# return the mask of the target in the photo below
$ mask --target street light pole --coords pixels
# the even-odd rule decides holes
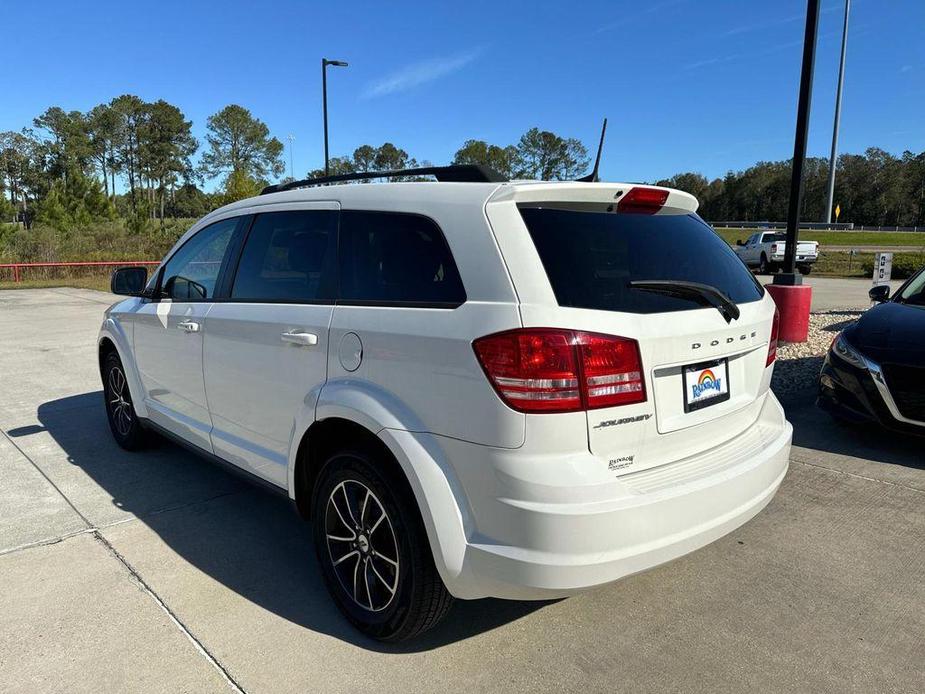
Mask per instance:
[[[325,175],[329,175],[328,127],[327,102],[326,75],[326,70],[329,65],[337,67],[347,67],[348,63],[344,61],[330,60],[322,58],[322,80],[323,102],[324,141]]]
[[[850,0],[845,0],[845,6],[843,30],[835,109],[831,152],[829,162],[827,208],[825,222],[830,224],[832,220],[832,214],[833,210],[837,144],[838,138],[844,74],[850,4]]]
[[[294,178],[293,151],[293,147],[294,135],[290,134],[287,137],[289,142],[290,164],[290,178]]]

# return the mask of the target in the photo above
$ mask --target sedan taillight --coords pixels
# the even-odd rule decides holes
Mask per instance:
[[[505,403],[518,411],[536,413],[569,412],[643,402],[647,399],[638,343],[633,339],[580,331],[545,328],[530,328],[502,332],[477,339],[473,344],[476,355],[492,384]]]

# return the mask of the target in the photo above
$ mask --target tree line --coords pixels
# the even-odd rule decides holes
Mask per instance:
[[[925,226],[925,151],[918,154],[906,150],[899,158],[879,148],[869,148],[862,154],[844,154],[837,157],[834,201],[840,208],[839,221],[872,226]],[[699,173],[686,172],[656,182],[657,184],[681,189],[693,194],[700,202],[699,214],[709,221],[785,221],[788,213],[792,160],[760,162],[742,171],[730,171],[723,177],[711,181]],[[826,221],[828,159],[807,158],[804,171],[804,198],[801,218],[806,221]]]
[[[0,221],[38,222],[59,230],[81,229],[97,220],[125,220],[135,230],[160,219],[198,217],[227,202],[255,195],[265,185],[285,174],[284,148],[265,123],[242,106],[231,104],[208,117],[204,143],[192,135],[192,124],[178,107],[163,100],[148,102],[127,93],[82,113],[51,106],[20,131],[0,132]],[[838,157],[835,198],[842,211],[839,221],[870,225],[925,226],[925,153],[905,152],[898,157],[875,147],[860,154],[845,154]],[[690,192],[700,200],[700,214],[708,220],[780,221],[786,218],[789,197],[790,161],[762,162],[713,180],[691,171],[655,182]],[[485,164],[511,179],[570,180],[587,173],[591,161],[586,147],[578,140],[533,127],[512,144],[496,144],[476,139],[467,140],[455,153],[452,164]],[[331,174],[404,169],[428,165],[392,142],[379,145],[362,144],[347,155],[330,159]],[[824,214],[828,161],[811,157],[806,163],[803,219],[822,221]],[[213,194],[201,190],[206,179],[220,181]],[[323,175],[323,168],[307,172],[308,178]]]
[[[517,143],[504,146],[490,144],[483,140],[469,139],[455,154],[451,164],[479,164],[488,166],[509,179],[571,180],[586,173],[590,161],[586,147],[576,138],[564,138],[551,132],[534,127],[523,134]],[[419,162],[405,151],[388,142],[377,148],[367,145],[360,145],[351,155],[332,158],[329,163],[329,173],[333,175],[360,172],[398,170],[432,165],[427,160]],[[323,168],[309,172],[309,177],[317,177],[325,174]]]
[[[139,229],[150,220],[200,216],[223,204],[257,194],[262,187],[285,173],[282,142],[271,135],[267,125],[245,108],[233,104],[208,117],[204,144],[192,135],[192,124],[178,107],[163,100],[148,102],[127,93],[82,113],[51,106],[20,131],[0,132],[0,221],[20,220],[28,227],[36,221],[58,230],[81,229],[95,220],[126,219]],[[498,146],[469,139],[455,155],[454,163],[485,163],[509,177],[567,180],[583,173],[589,162],[586,148],[577,140],[532,127],[514,145]],[[362,144],[349,155],[330,159],[331,174],[403,169],[429,165],[389,141],[377,146]],[[221,179],[215,194],[202,191],[203,181]],[[323,175],[323,169],[308,171],[308,178]]]
[[[127,93],[84,113],[51,106],[22,131],[0,131],[0,220],[40,221],[59,229],[78,228],[94,220],[124,218],[139,221],[172,217],[198,216],[227,201],[253,194],[268,177],[283,174],[282,143],[269,133],[269,128],[242,106],[230,105],[208,118],[205,149],[197,164],[193,160],[201,145],[191,133],[192,124],[177,107],[163,100],[148,102]],[[222,176],[219,194],[205,195],[196,184]],[[123,184],[124,193],[117,194],[117,180]]]

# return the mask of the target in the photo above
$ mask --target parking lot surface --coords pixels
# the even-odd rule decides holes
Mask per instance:
[[[871,303],[867,293],[872,286],[872,279],[822,277],[814,276],[807,276],[803,278],[804,283],[812,287],[812,311],[826,311],[840,309],[867,309]],[[774,275],[758,275],[759,281],[764,285],[772,284]],[[893,292],[903,284],[903,280],[894,280],[889,283]]]
[[[791,469],[775,500],[750,523],[702,550],[657,569],[567,600],[543,603],[458,602],[446,622],[420,640],[398,646],[382,645],[359,636],[342,619],[327,596],[315,566],[309,530],[282,498],[253,487],[166,442],[134,455],[116,448],[107,428],[97,368],[96,333],[110,295],[82,289],[0,291],[0,691],[275,692],[432,691],[745,691],[925,691],[925,445],[922,440],[836,426],[803,394],[784,403],[795,429]]]

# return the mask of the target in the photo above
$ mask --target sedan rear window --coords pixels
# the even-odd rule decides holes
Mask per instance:
[[[643,314],[698,309],[705,305],[696,296],[678,296],[630,287],[632,281],[683,281],[709,285],[721,291],[737,304],[755,301],[763,297],[763,289],[725,241],[696,215],[655,215],[581,211],[551,207],[521,206],[520,211],[539,255],[559,305],[563,306]]]

